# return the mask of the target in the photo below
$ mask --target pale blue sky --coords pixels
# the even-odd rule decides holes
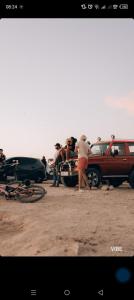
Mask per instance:
[[[1,124],[0,147],[4,148],[6,156],[22,155],[26,156],[41,157],[44,153],[48,159],[53,156],[55,142],[59,142],[64,145],[66,138],[70,136],[74,136],[78,138],[82,133],[86,134],[91,142],[95,141],[98,136],[109,138],[113,132],[118,138],[134,138],[134,21],[130,19],[4,19],[0,21],[0,116]]]

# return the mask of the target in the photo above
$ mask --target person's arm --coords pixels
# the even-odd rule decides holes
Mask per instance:
[[[78,153],[79,146],[78,141],[75,145],[75,152]]]
[[[70,158],[70,151],[69,147],[67,147],[66,154],[66,160],[69,160]]]
[[[60,151],[60,156],[61,154],[62,161],[65,161],[66,152],[64,148],[63,147]]]
[[[92,154],[90,146],[88,144],[88,156],[90,156]]]

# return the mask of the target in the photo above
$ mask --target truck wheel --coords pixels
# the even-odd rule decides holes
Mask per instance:
[[[114,188],[115,186],[115,188],[120,186],[123,182],[123,180],[121,179],[110,179],[110,183]]]
[[[101,175],[100,171],[96,168],[89,168],[86,173],[88,178],[89,184],[90,185],[94,187],[99,187],[99,186],[101,182]]]
[[[75,187],[77,185],[78,181],[78,176],[64,176],[66,177],[61,177],[61,181],[64,186],[69,187]]]
[[[134,169],[130,174],[129,179],[129,183],[132,188],[134,188]]]

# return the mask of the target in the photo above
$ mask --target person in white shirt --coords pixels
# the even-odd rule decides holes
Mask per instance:
[[[88,183],[88,179],[86,175],[85,170],[87,169],[88,165],[88,157],[91,152],[91,150],[89,144],[86,142],[87,138],[85,135],[82,135],[80,138],[80,140],[77,145],[78,155],[78,164],[77,169],[79,173],[79,191],[81,191],[82,185],[82,181],[84,182],[86,187],[90,190],[90,188]]]

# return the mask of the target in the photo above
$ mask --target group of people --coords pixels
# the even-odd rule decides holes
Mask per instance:
[[[82,192],[82,188],[84,185],[86,189],[90,189],[88,182],[88,179],[86,175],[86,171],[88,164],[88,158],[91,153],[90,144],[91,143],[87,141],[87,137],[83,134],[78,142],[77,139],[73,137],[68,138],[66,141],[66,145],[63,147],[58,143],[55,144],[55,150],[53,165],[53,182],[51,186],[52,187],[59,187],[60,181],[60,163],[64,161],[67,161],[73,158],[77,158],[78,156],[78,164],[77,169],[79,176],[79,185],[78,190]]]
[[[61,162],[67,161],[71,159],[79,157],[78,158],[78,164],[77,169],[79,176],[79,191],[81,191],[84,184],[85,188],[90,189],[88,182],[88,179],[86,175],[86,170],[88,166],[88,158],[91,153],[90,144],[87,140],[87,137],[84,135],[82,135],[79,140],[78,142],[77,139],[73,137],[68,138],[64,147],[61,146],[60,143],[56,143],[55,146],[55,150],[53,164],[53,182],[51,186],[54,187],[59,187],[60,181],[60,166]],[[6,159],[5,153],[4,155],[3,150],[4,149],[0,149],[0,166],[1,164],[2,166]],[[42,161],[44,165],[46,170],[47,166],[47,162],[45,156],[43,156],[41,161]]]

